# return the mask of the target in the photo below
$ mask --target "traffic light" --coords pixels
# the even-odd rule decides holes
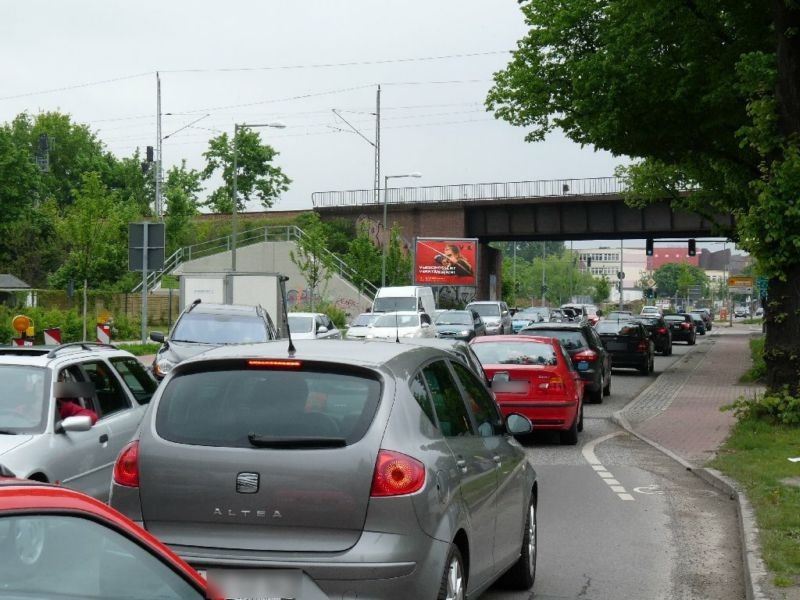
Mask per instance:
[[[654,241],[651,239],[647,239],[646,242],[646,255],[649,256],[653,256],[654,254]]]
[[[696,254],[696,240],[694,239],[689,239],[688,242],[688,255],[691,256],[695,256]]]

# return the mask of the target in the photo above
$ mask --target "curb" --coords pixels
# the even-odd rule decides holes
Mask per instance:
[[[758,529],[753,508],[743,491],[737,483],[714,469],[698,468],[667,448],[634,430],[623,414],[626,409],[634,404],[652,387],[658,383],[658,379],[644,389],[624,407],[612,414],[612,421],[637,438],[664,454],[707,483],[737,502],[737,511],[739,518],[742,559],[744,570],[746,600],[769,600],[770,597],[763,592],[760,582],[769,575],[761,557],[761,548],[758,538]],[[677,366],[673,365],[661,373],[673,370]]]

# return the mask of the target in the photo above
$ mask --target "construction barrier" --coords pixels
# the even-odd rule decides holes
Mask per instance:
[[[27,346],[33,346],[33,341],[32,339],[24,338],[13,338],[13,345],[16,346],[20,347]]]
[[[49,328],[44,330],[44,345],[54,345],[56,346],[62,344],[62,339],[61,332],[60,328]]]
[[[96,340],[98,343],[109,344],[111,343],[111,326],[104,324],[98,324],[96,330]]]

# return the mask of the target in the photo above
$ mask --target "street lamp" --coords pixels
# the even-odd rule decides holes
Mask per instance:
[[[281,129],[287,126],[281,122],[269,122],[271,123],[260,124],[238,123],[234,125],[233,152],[233,183],[232,198],[233,202],[231,223],[232,227],[231,242],[231,248],[232,252],[231,259],[231,267],[234,272],[237,270],[237,247],[238,225],[237,221],[238,209],[238,190],[237,186],[238,172],[238,158],[237,139],[239,130],[245,128],[276,128]]]
[[[412,173],[397,175],[386,175],[385,178],[384,192],[383,213],[383,232],[384,238],[382,246],[382,263],[381,286],[385,288],[386,282],[386,260],[388,239],[389,237],[387,230],[387,210],[388,180],[394,178],[418,178],[422,177],[422,174],[418,172],[410,172]]]

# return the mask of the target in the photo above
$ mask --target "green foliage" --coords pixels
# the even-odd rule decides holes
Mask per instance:
[[[147,343],[143,344],[116,344],[119,348],[127,351],[136,356],[143,356],[157,353],[157,352],[162,345],[157,343]]]
[[[521,260],[518,253],[516,264],[516,281],[518,289],[515,297],[534,299],[542,297],[542,271],[544,267],[546,291],[546,299],[552,304],[561,304],[569,300],[572,295],[590,295],[595,286],[595,281],[590,273],[580,270],[575,262],[571,260],[567,254],[555,255],[550,255],[543,261],[541,256],[535,257],[531,261]],[[504,283],[506,279],[513,285],[511,274],[515,271],[513,263],[513,257],[505,254],[503,258]],[[513,288],[509,293],[514,296]]]
[[[342,258],[357,274],[353,282],[358,288],[362,287],[366,281],[376,286],[380,286],[381,266],[381,250],[373,244],[369,236],[367,224],[362,224],[361,229],[356,237],[348,243],[347,253]]]
[[[310,217],[303,230],[304,234],[297,242],[297,251],[291,250],[290,255],[291,260],[299,269],[306,281],[308,287],[311,291],[311,297],[321,292],[320,286],[324,286],[331,277],[335,266],[333,256],[327,251],[328,241],[325,228],[316,213],[310,213]],[[314,312],[312,299],[311,312]]]
[[[397,286],[410,285],[412,278],[412,259],[410,254],[404,249],[399,227],[396,223],[392,226],[386,256],[386,286]]]
[[[259,133],[246,127],[236,129],[236,152],[238,175],[236,179],[238,192],[237,209],[242,212],[252,198],[257,199],[264,208],[270,208],[281,193],[287,191],[291,182],[281,169],[272,164],[278,153],[270,146],[262,143]],[[232,213],[233,166],[234,150],[232,140],[224,133],[209,141],[209,148],[203,155],[208,163],[202,173],[203,180],[208,180],[216,173],[222,174],[223,185],[212,191],[204,205],[219,213]]]
[[[766,365],[764,359],[764,353],[765,339],[762,337],[750,339],[749,343],[751,351],[752,365],[739,380],[742,382],[758,382],[763,381],[766,375]]]
[[[562,256],[565,251],[565,243],[558,241],[522,241],[518,242],[494,242],[490,245],[503,252],[504,256],[513,256],[513,248],[516,243],[516,252],[517,260],[521,259],[529,262],[536,258],[542,257],[544,252],[544,256]]]
[[[198,214],[199,193],[202,189],[201,178],[201,173],[193,169],[187,169],[185,160],[183,160],[180,167],[174,166],[168,170],[164,186],[166,243],[167,241],[167,257],[178,249],[191,243],[192,217]]]
[[[708,278],[704,271],[698,267],[684,263],[667,263],[658,268],[653,274],[654,281],[655,279],[659,297],[672,297],[677,293],[682,297],[686,297],[690,286],[700,285],[705,293],[708,288]]]
[[[763,394],[757,394],[752,397],[740,397],[730,405],[723,406],[721,410],[732,411],[739,421],[746,421],[761,420],[774,424],[779,424],[791,426],[800,426],[800,398],[790,394],[788,389],[767,392]]]
[[[600,305],[608,300],[611,292],[611,283],[607,276],[603,275],[602,277],[595,279],[595,283],[592,298],[595,304]]]

